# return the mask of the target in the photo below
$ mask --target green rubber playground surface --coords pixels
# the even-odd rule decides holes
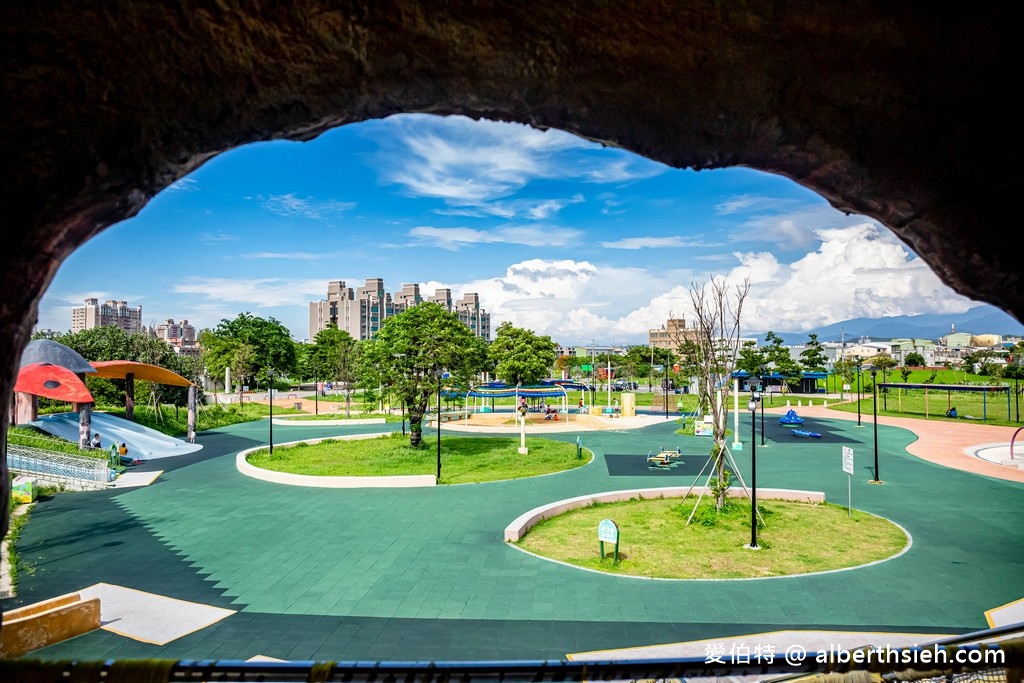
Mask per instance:
[[[586,572],[533,557],[502,542],[504,527],[523,512],[553,501],[599,491],[689,485],[697,474],[666,470],[664,477],[621,460],[633,454],[640,464],[649,451],[679,446],[684,455],[706,458],[711,439],[675,435],[675,420],[639,430],[582,433],[582,444],[596,453],[595,461],[577,470],[522,480],[420,489],[324,489],[279,485],[250,479],[235,471],[235,453],[267,441],[267,423],[248,423],[198,435],[201,452],[145,464],[165,471],[150,487],[59,495],[37,506],[16,547],[24,565],[16,597],[0,604],[6,610],[103,582],[239,611],[218,623],[164,645],[151,645],[101,630],[32,653],[45,658],[115,658],[246,659],[258,655],[289,659],[558,659],[572,652],[639,646],[785,629],[951,633],[986,628],[984,611],[1024,597],[1018,571],[1024,560],[1019,521],[1024,510],[1024,486],[936,466],[905,454],[914,434],[896,427],[878,427],[881,486],[871,484],[873,461],[872,427],[841,420],[808,420],[804,427],[823,434],[821,439],[798,439],[769,418],[765,445],[757,448],[759,486],[824,491],[831,502],[846,503],[848,476],[842,472],[842,445],[854,448],[853,505],[903,525],[914,541],[909,551],[893,560],[861,568],[814,576],[732,581],[656,581]],[[274,426],[274,442],[393,429],[400,425]],[[749,477],[749,442],[733,454],[742,475]],[[550,436],[575,442],[577,432]]]

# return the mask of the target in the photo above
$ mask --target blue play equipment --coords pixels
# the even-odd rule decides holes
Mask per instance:
[[[804,419],[799,417],[794,409],[790,409],[784,416],[779,419],[779,424],[785,426],[801,425],[804,424]]]
[[[821,437],[820,433],[799,429],[791,429],[791,434],[796,437],[809,438],[815,438],[820,439]]]

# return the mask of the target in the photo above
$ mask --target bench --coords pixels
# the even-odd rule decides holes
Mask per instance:
[[[440,422],[447,422],[466,419],[467,421],[470,417],[470,411],[453,411],[453,412],[440,413]]]

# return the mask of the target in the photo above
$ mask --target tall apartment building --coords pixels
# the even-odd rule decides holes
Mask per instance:
[[[86,298],[83,307],[75,307],[72,311],[72,322],[71,331],[76,332],[103,326],[116,326],[130,333],[137,333],[142,331],[142,306],[129,307],[126,301],[107,300],[102,304],[95,298]]]
[[[364,286],[354,290],[343,281],[329,281],[326,300],[309,303],[309,334],[311,340],[332,323],[356,339],[362,340],[371,338],[380,328],[385,320],[423,302],[418,284],[404,284],[401,290],[392,295],[385,290],[383,278],[371,278],[366,280]],[[478,336],[488,340],[490,336],[490,315],[481,308],[478,295],[474,293],[467,294],[463,299],[453,302],[450,289],[438,289],[427,301],[438,303],[454,314]]]
[[[154,335],[166,341],[178,354],[198,357],[202,351],[196,342],[196,334],[195,327],[189,324],[188,320],[182,320],[180,324],[171,319],[167,319],[154,328]]]
[[[649,347],[669,350],[678,354],[679,347],[685,340],[696,340],[699,335],[699,330],[687,328],[685,319],[669,319],[658,329],[649,329]]]

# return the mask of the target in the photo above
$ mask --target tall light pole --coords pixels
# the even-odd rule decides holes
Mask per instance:
[[[751,492],[751,538],[749,549],[759,549],[757,542],[757,528],[756,489],[757,485],[756,478],[756,422],[757,400],[755,392],[748,404],[748,409],[751,414],[751,432],[752,436],[751,440],[752,450]]]
[[[856,358],[857,380],[857,399],[858,427],[861,427],[861,409],[860,405],[861,401],[861,360],[859,356]]]
[[[402,373],[403,385],[400,390],[400,393],[402,401],[402,435],[406,436],[405,423],[405,410],[406,402],[404,390],[404,382],[406,375],[403,367]],[[396,353],[391,356],[396,359],[404,359],[407,355],[403,353]]]
[[[665,393],[665,419],[669,419],[669,397],[668,393],[669,387],[669,361],[666,361],[663,366],[665,371],[664,385]]]
[[[1015,372],[1014,376],[1015,382],[1015,395],[1016,417],[1016,422],[1020,423],[1019,400],[1020,394],[1018,382],[1022,366],[1022,359],[1019,353],[1015,359]]]
[[[653,391],[653,366],[654,350],[654,346],[652,342],[650,350],[651,352],[651,358],[649,366],[649,391]]]
[[[879,476],[878,436],[877,428],[878,424],[877,419],[877,385],[875,381],[877,374],[877,369],[872,366],[870,370],[873,382],[874,441],[874,478],[871,483],[882,483]]]
[[[313,365],[314,375],[314,389],[315,411],[315,415],[318,415],[318,396],[319,392],[318,377],[318,365],[315,360]]]
[[[436,471],[436,482],[439,486],[441,477],[441,387],[442,372],[441,368],[437,368],[436,371],[438,385],[437,386],[437,413],[436,417],[437,429]]]
[[[764,378],[763,379],[764,369],[763,365],[759,367],[759,380],[761,384],[760,400],[759,401],[760,405],[761,429],[761,445],[764,446],[765,442],[764,410],[763,397],[765,393]]]
[[[268,389],[269,411],[269,452],[272,457],[273,451],[273,371],[271,368],[268,372]]]

